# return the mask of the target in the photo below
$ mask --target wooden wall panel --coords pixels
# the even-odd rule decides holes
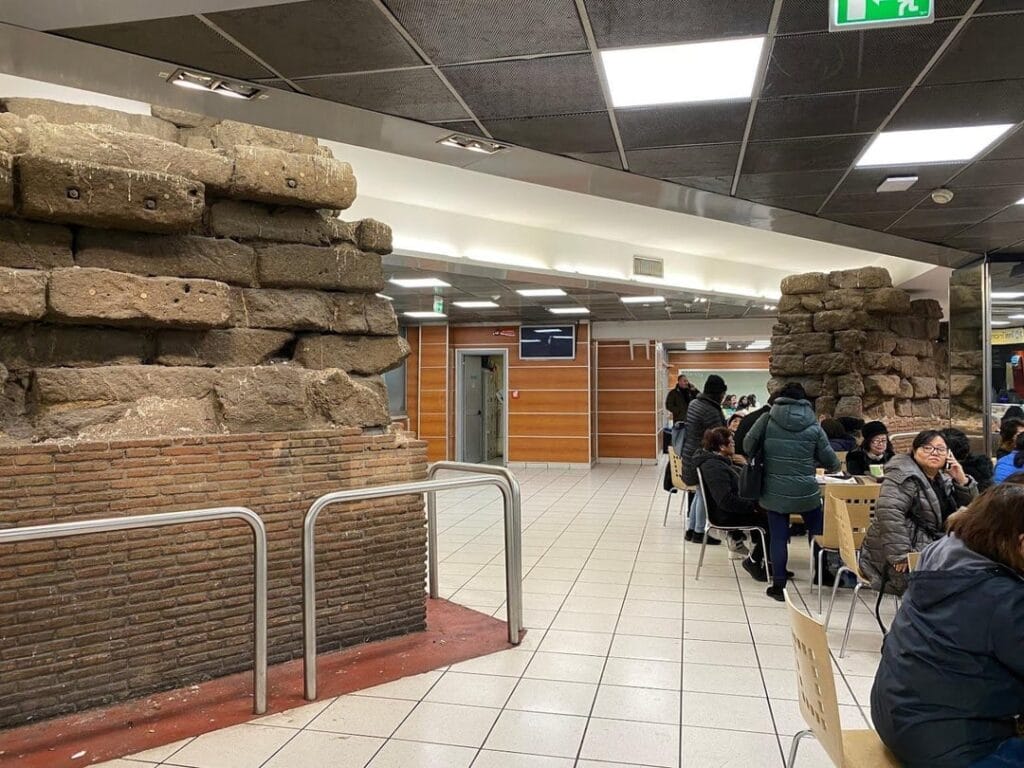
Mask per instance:
[[[585,366],[573,367],[556,367],[514,366],[510,364],[509,379],[509,388],[521,390],[531,389],[562,390],[576,390],[586,392],[589,381],[588,371]]]
[[[611,458],[653,459],[657,457],[655,391],[655,358],[652,344],[649,359],[644,353],[642,347],[633,346],[633,356],[630,360],[630,345],[626,342],[598,342],[596,353],[596,437],[598,458]]]
[[[509,431],[512,436],[535,437],[589,437],[588,413],[574,414],[527,414],[510,414],[509,425]]]
[[[600,428],[602,433],[626,434],[630,435],[637,434],[651,435],[654,427],[651,411],[633,412],[611,412],[605,411],[600,414]]]
[[[600,458],[655,458],[654,442],[651,435],[634,435],[606,434],[600,433],[598,437],[598,447]]]
[[[449,423],[448,371],[449,365],[448,326],[421,326],[420,330],[419,415],[419,436],[428,442],[428,461],[444,460],[450,457],[449,442],[450,438]]]
[[[420,392],[419,394],[419,371],[420,359],[419,328],[415,327],[406,328],[406,338],[409,344],[411,352],[406,362],[406,413],[408,417],[408,429],[418,435],[419,428],[418,423]]]
[[[616,411],[637,412],[655,412],[655,393],[653,389],[646,391],[598,391],[598,403],[599,413]]]
[[[510,441],[510,453],[513,461],[527,461],[569,463],[589,463],[589,439],[585,437],[580,438],[526,437],[511,436]],[[527,456],[533,458],[514,458]]]
[[[580,413],[585,414],[589,411],[587,392],[576,390],[529,390],[519,389],[519,398],[509,399],[509,414],[524,414],[528,413],[539,414]]]
[[[620,368],[608,369],[602,365],[598,371],[598,387],[600,391],[611,390],[653,390],[655,385],[654,378],[654,369],[652,365],[644,369],[626,369]]]

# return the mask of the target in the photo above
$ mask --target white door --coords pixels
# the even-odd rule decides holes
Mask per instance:
[[[464,355],[463,359],[462,382],[462,416],[461,420],[462,430],[462,462],[479,463],[485,461],[485,425],[482,357],[474,355]]]

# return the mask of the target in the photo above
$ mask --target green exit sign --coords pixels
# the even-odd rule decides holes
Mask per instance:
[[[836,31],[872,27],[899,26],[934,22],[934,0],[830,0],[830,31]]]

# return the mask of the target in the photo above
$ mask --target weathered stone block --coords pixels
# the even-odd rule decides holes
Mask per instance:
[[[899,399],[895,401],[895,407],[896,415],[902,417],[913,417],[913,404],[911,399]]]
[[[852,373],[840,376],[837,378],[837,390],[839,395],[845,397],[849,396],[858,398],[864,394],[865,390],[862,376],[858,373]]]
[[[785,355],[790,354],[820,354],[832,351],[832,335],[828,333],[803,333],[799,334],[789,334],[785,336],[773,338],[772,343],[772,353]]]
[[[864,291],[853,289],[844,289],[842,290],[831,290],[824,294],[823,308],[828,310],[849,309],[859,310],[864,308],[866,295]]]
[[[388,225],[373,219],[365,219],[358,222],[356,229],[356,234],[359,248],[364,251],[385,255],[392,252],[392,230]]]
[[[356,196],[356,181],[350,165],[345,162],[307,154],[292,154],[277,150],[249,146],[235,148],[235,165],[230,194],[241,199],[259,202],[315,208],[345,209],[351,205]]]
[[[953,374],[950,378],[950,385],[949,394],[954,397],[959,397],[969,393],[980,393],[982,386],[982,376],[975,374]]]
[[[203,126],[212,127],[219,123],[219,119],[193,112],[155,105],[150,107],[151,115],[181,128],[190,128]]]
[[[863,418],[863,400],[858,396],[845,396],[838,399],[833,414],[836,418],[844,417]]]
[[[67,366],[76,367],[134,364],[140,364],[152,355],[150,338],[141,333],[103,328],[94,328],[30,324],[13,328],[0,330],[0,357],[9,368],[16,370]]]
[[[303,245],[257,246],[259,277],[262,286],[284,288],[316,288],[332,290],[360,292],[378,292],[385,286],[380,255],[363,253],[348,245],[341,245],[329,248],[321,248]]]
[[[287,132],[256,125],[228,120],[224,120],[211,125],[200,124],[181,131],[182,138],[200,137],[210,141],[214,147],[221,148],[234,152],[237,147],[247,147],[268,148],[285,152],[315,155],[318,149],[317,140],[313,137]]]
[[[294,357],[295,361],[307,368],[316,369],[338,368],[351,373],[367,375],[380,374],[398,367],[410,353],[409,344],[400,336],[386,337],[353,337],[334,335],[301,336],[296,346]]]
[[[346,223],[325,216],[320,211],[307,208],[270,206],[240,201],[225,200],[216,202],[209,207],[206,218],[206,226],[208,233],[217,237],[257,241],[278,242],[325,246],[335,242],[356,242],[354,228],[347,230],[341,225]]]
[[[893,370],[906,378],[918,375],[919,369],[919,363],[917,358],[912,356],[895,356],[893,359]]]
[[[779,324],[785,327],[787,333],[806,333],[814,331],[813,324],[813,315],[801,313],[789,313],[784,315],[780,314],[778,318]]]
[[[0,152],[11,154],[20,154],[26,152],[28,148],[28,137],[23,118],[17,115],[0,112]]]
[[[846,309],[844,310],[827,310],[816,313],[813,317],[813,324],[815,331],[835,331],[852,330],[859,327],[857,320],[859,315],[853,310]]]
[[[824,379],[820,377],[800,377],[784,376],[782,377],[774,377],[770,379],[767,385],[767,389],[769,393],[773,393],[782,388],[786,385],[793,382],[800,383],[808,397],[815,398],[828,394],[834,394],[834,390],[830,390],[826,388]]]
[[[913,387],[915,399],[932,398],[937,397],[938,392],[936,379],[927,377],[912,377],[910,380]]]
[[[922,316],[931,319],[940,319],[944,316],[941,304],[938,300],[932,299],[918,299],[911,302],[911,310],[915,316]]]
[[[848,330],[834,332],[835,346],[835,350],[851,354],[858,353],[866,347],[866,333],[858,330]]]
[[[907,355],[911,355],[919,357],[932,357],[934,353],[934,343],[927,340],[923,340],[907,338],[898,338],[895,347],[895,354],[903,356]]]
[[[945,417],[948,409],[945,402],[937,399],[932,399],[928,400],[916,400],[912,401],[912,410],[914,418],[940,418]]]
[[[214,328],[226,325],[230,317],[230,289],[225,284],[212,281],[169,278],[147,278],[101,269],[72,268],[55,270],[50,274],[49,309],[55,317],[64,320],[115,325]]]
[[[312,410],[307,390],[307,378],[303,369],[291,366],[283,365],[248,368],[239,368],[219,370],[215,390],[224,424],[232,432],[265,432],[286,431],[296,429],[296,425],[309,425]]]
[[[782,376],[799,375],[804,373],[804,355],[778,355],[772,354],[770,361],[770,369],[773,376]]]
[[[962,370],[973,371],[980,370],[984,364],[983,354],[980,350],[976,352],[954,352],[950,353],[950,367],[954,370]]]
[[[63,125],[47,123],[37,119],[31,119],[25,122],[28,132],[29,151],[42,156],[86,162],[98,165],[130,168],[134,170],[169,174],[201,182],[212,190],[227,190],[234,167],[233,161],[224,153],[186,148],[174,140],[164,141],[144,134],[128,132],[103,125]]]
[[[900,390],[897,396],[902,399],[914,399],[914,389],[909,379],[904,378],[900,378]]]
[[[896,414],[894,400],[886,400],[870,407],[866,407],[863,416],[864,420],[879,420],[884,422],[895,417]]]
[[[184,331],[165,331],[157,334],[157,350],[156,363],[164,365],[181,366],[240,367],[261,365],[274,357],[281,356],[283,348],[295,337],[292,333],[281,331],[232,328],[202,332]]]
[[[822,293],[828,289],[829,285],[828,276],[824,273],[806,273],[784,277],[781,283],[781,293],[785,295],[806,294]]]
[[[13,322],[25,322],[41,318],[46,313],[47,273],[27,270],[0,268],[0,321]]]
[[[918,358],[917,375],[924,377],[936,377],[940,376],[940,367],[935,359],[928,358]],[[941,366],[941,375],[945,377],[947,370],[947,366]]]
[[[831,287],[842,289],[856,288],[875,289],[892,287],[891,276],[885,268],[879,267],[865,267],[856,269],[837,271],[829,273],[828,282]]]
[[[940,323],[938,319],[930,318],[923,316],[912,315],[904,317],[893,317],[890,321],[891,330],[899,336],[928,340],[933,340],[939,338]]]
[[[14,209],[15,204],[14,193],[13,162],[13,156],[7,153],[0,152],[0,214],[11,213]]]
[[[58,124],[81,124],[107,125],[123,131],[144,134],[168,141],[177,141],[178,128],[170,123],[149,115],[132,114],[100,107],[72,104],[42,99],[22,98],[2,98],[0,102],[0,111],[5,111],[23,117],[38,115],[48,122]]]
[[[83,229],[78,233],[76,260],[77,266],[99,268],[150,276],[173,276],[186,278],[202,278],[246,286],[256,285],[256,256],[251,247],[226,239],[207,238],[187,235],[155,235],[105,230]]]
[[[834,353],[808,355],[804,361],[804,370],[808,373],[821,375],[826,374],[840,375],[850,373],[853,369],[853,361],[850,355],[839,352]]]
[[[398,331],[397,319],[389,301],[372,295],[292,290],[255,289],[232,292],[232,326],[254,328],[274,328],[304,331],[325,331],[344,334],[395,335]]]
[[[17,168],[21,214],[27,218],[100,227],[159,232],[187,231],[201,219],[204,202],[204,189],[202,184],[179,176],[98,165],[69,160],[52,159],[32,154],[26,154],[18,157]]]
[[[147,365],[126,365],[88,368],[41,368],[34,371],[34,391],[40,403],[47,405],[74,403],[109,403],[138,401],[148,397],[168,399],[182,398],[197,399],[206,397],[212,393],[217,374],[216,369],[200,368],[171,368]]]
[[[386,392],[379,379],[364,379],[350,376],[342,370],[320,371],[309,389],[311,399],[318,410],[331,422],[340,426],[352,426],[367,427],[387,425],[390,421]]]
[[[860,358],[862,370],[871,372],[886,371],[893,369],[893,358],[890,354],[877,352],[862,352]]]
[[[863,302],[864,309],[870,312],[893,314],[909,314],[911,310],[911,300],[909,294],[902,290],[894,288],[879,288],[865,292]]]
[[[72,235],[70,229],[56,225],[17,219],[0,219],[0,266],[21,269],[47,269],[72,266]]]
[[[362,296],[363,314],[366,328],[365,333],[372,335],[394,335],[398,333],[398,322],[392,303],[388,300],[375,295]],[[338,303],[340,316],[347,317],[354,317],[355,310],[353,306],[353,315],[346,312],[348,302],[355,300],[349,296],[344,294],[336,296]],[[340,333],[362,333],[361,326],[357,326],[352,330],[347,330],[345,325],[339,324],[334,330]]]
[[[838,398],[831,396],[822,396],[815,399],[814,403],[815,411],[818,416],[832,416],[838,403]]]
[[[865,392],[870,395],[888,397],[895,397],[899,395],[900,391],[900,377],[895,375],[872,374],[864,377]]]
[[[894,334],[887,331],[867,331],[864,347],[864,351],[886,353],[892,353],[896,347],[899,338]]]

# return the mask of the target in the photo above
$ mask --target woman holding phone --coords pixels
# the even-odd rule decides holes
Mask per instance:
[[[895,456],[886,466],[873,521],[862,544],[860,565],[865,576],[871,580],[873,589],[899,595],[906,590],[907,554],[921,549],[944,535],[946,521],[957,509],[970,503],[978,494],[976,482],[968,476],[952,454],[940,432],[929,430],[917,434],[910,453]]]

